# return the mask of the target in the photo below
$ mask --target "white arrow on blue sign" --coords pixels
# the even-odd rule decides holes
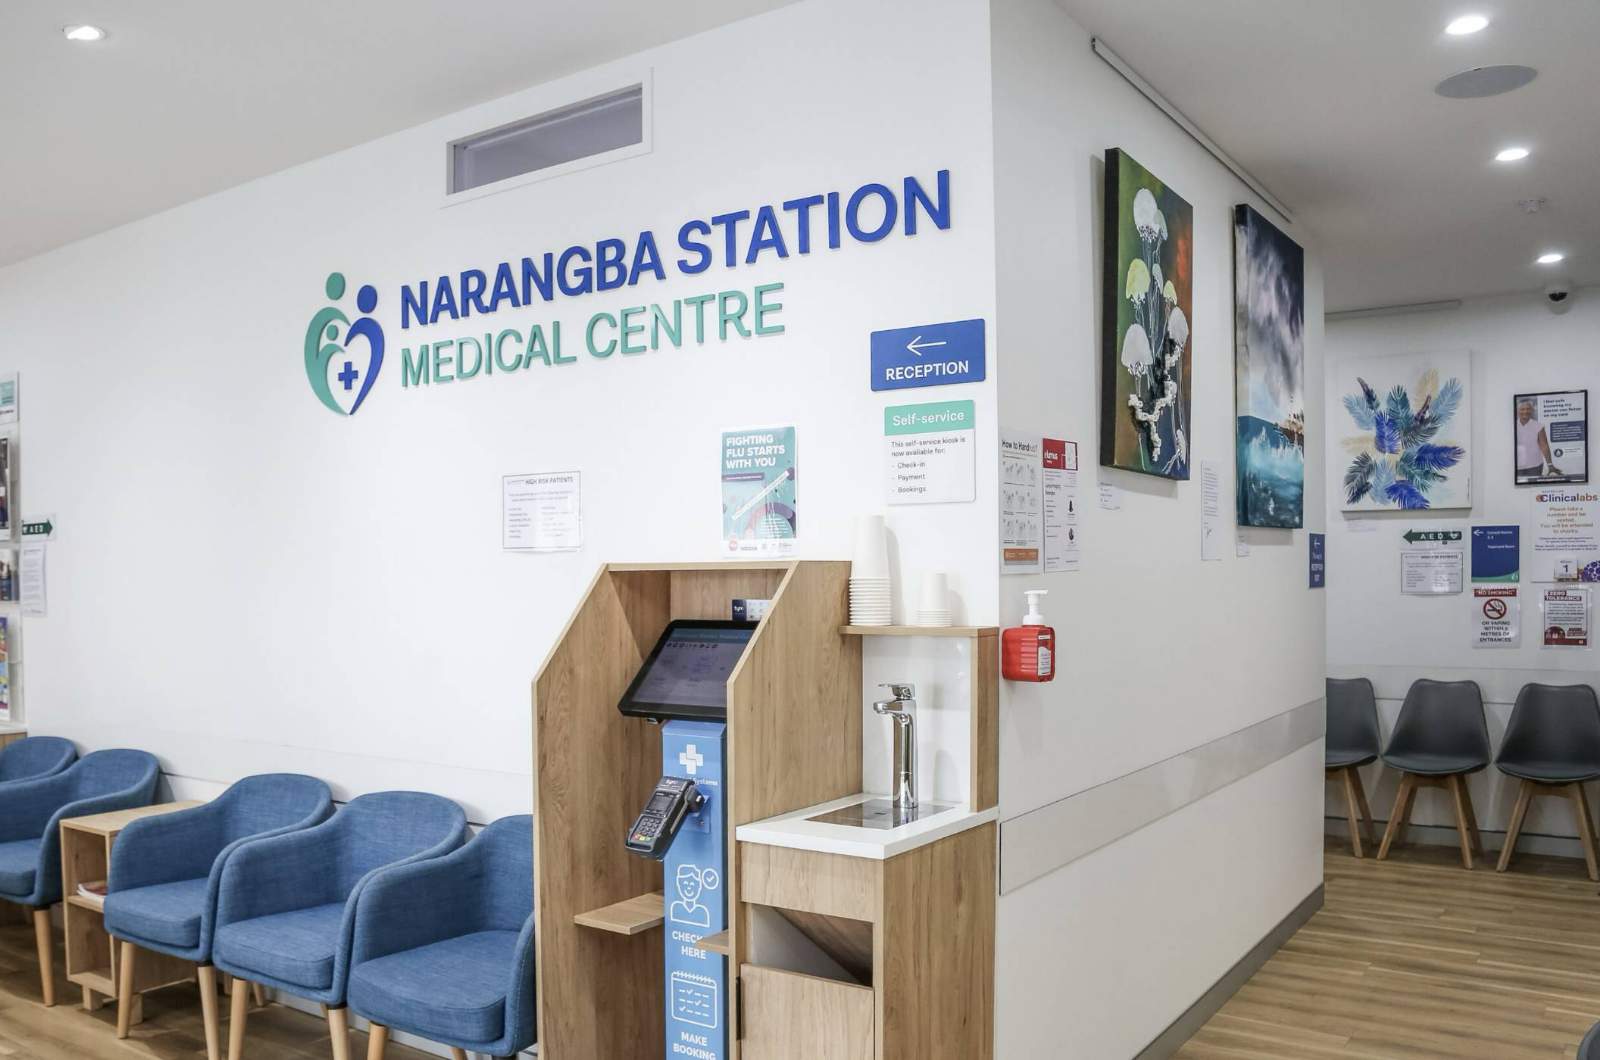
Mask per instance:
[[[876,331],[870,335],[872,390],[879,391],[983,381],[986,376],[985,323],[982,318]]]

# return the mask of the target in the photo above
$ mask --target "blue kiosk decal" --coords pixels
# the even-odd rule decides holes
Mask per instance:
[[[663,774],[691,778],[707,802],[685,821],[663,864],[666,901],[665,980],[665,1017],[666,1057],[724,1060],[727,1049],[727,982],[725,957],[699,948],[700,939],[726,929],[724,794],[722,784],[726,725],[719,723],[676,720],[663,726]]]

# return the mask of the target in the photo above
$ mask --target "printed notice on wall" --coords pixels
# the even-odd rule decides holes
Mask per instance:
[[[1073,441],[1045,438],[1043,442],[1044,518],[1044,568],[1047,573],[1078,571],[1081,566],[1079,549],[1081,529],[1078,520],[1079,509],[1078,486],[1078,444]]]
[[[21,546],[18,576],[23,616],[43,618],[46,614],[46,568],[47,546],[43,543],[26,543]]]
[[[0,429],[17,423],[19,414],[18,375],[16,372],[0,375]]]
[[[562,472],[503,476],[503,549],[544,552],[581,549],[582,531],[580,472]]]
[[[1464,576],[1464,551],[1460,549],[1418,549],[1401,552],[1402,593],[1409,595],[1446,595],[1463,593]]]
[[[1475,649],[1519,648],[1521,639],[1521,619],[1519,589],[1514,586],[1480,586],[1474,587],[1471,601]]]
[[[796,428],[789,426],[723,432],[721,437],[722,533],[726,555],[788,555],[794,552],[797,536],[797,475]]]
[[[975,402],[969,400],[887,407],[884,416],[887,503],[896,505],[971,502],[976,498]]]
[[[1561,647],[1574,647],[1585,648],[1589,646],[1590,588],[1567,587],[1543,589],[1541,602],[1543,646],[1548,648]]]
[[[1221,511],[1221,475],[1219,462],[1203,458],[1200,462],[1200,485],[1202,505],[1201,516],[1201,561],[1220,561],[1223,557],[1224,532]]]
[[[1000,541],[1001,573],[1006,574],[1037,574],[1043,570],[1043,439],[1039,436],[1002,428],[1000,443]]]
[[[1600,493],[1584,487],[1546,487],[1532,492],[1532,507],[1534,567],[1530,580],[1542,582],[1600,582]]]

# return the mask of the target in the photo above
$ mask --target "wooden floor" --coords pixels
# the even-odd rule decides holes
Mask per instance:
[[[1486,1060],[1554,1060],[1575,1057],[1577,1044],[1600,1016],[1600,897],[1577,860],[1523,856],[1506,875],[1493,872],[1493,857],[1470,872],[1462,868],[1455,848],[1411,846],[1396,849],[1386,863],[1351,858],[1347,845],[1330,841],[1326,851],[1326,906],[1176,1055],[1183,1060],[1291,1060],[1297,1058],[1482,1058]]]
[[[133,1028],[129,1040],[115,1039],[115,1005],[104,1007],[91,1015],[81,1007],[81,989],[64,981],[61,939],[56,938],[57,1004],[48,1010],[42,1006],[32,930],[15,907],[0,902],[0,1057],[4,1060],[123,1060],[149,1058],[194,1060],[205,1056],[198,991],[194,985],[176,986],[147,995],[144,1003],[145,1021]],[[248,1060],[331,1060],[331,1045],[326,1021],[275,1004],[250,1012],[244,1055]],[[391,1060],[433,1060],[422,1052],[391,1043],[386,1056]],[[365,1033],[352,1032],[352,1055],[364,1058],[367,1044]],[[225,1000],[221,1007],[225,1022],[228,1006]]]

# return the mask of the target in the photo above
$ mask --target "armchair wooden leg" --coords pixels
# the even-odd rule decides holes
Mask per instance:
[[[1411,774],[1402,774],[1394,806],[1377,857],[1381,861],[1387,858],[1393,844],[1405,827],[1408,821],[1417,785],[1416,778]]]
[[[336,1007],[330,1007],[328,1011],[328,1020],[331,1037],[333,1060],[350,1060],[350,1050],[348,1020],[348,1009],[343,1005]]]
[[[200,964],[197,970],[207,1056],[207,1060],[221,1060],[221,1046],[220,1023],[218,1009],[218,989],[216,968],[209,964]]]
[[[44,1007],[52,1007],[55,1003],[52,932],[49,907],[33,909],[32,914],[41,978],[42,995]]]
[[[137,947],[130,942],[122,941],[117,943],[120,953],[120,963],[118,987],[118,1004],[116,1034],[117,1039],[126,1039],[129,1033],[133,1007],[133,984],[136,971]]]
[[[1509,865],[1528,810],[1535,793],[1535,785],[1533,781],[1522,779],[1518,794],[1508,826],[1496,871],[1505,872]]]
[[[375,1023],[370,1023],[369,1030],[367,1060],[384,1060],[389,1033],[388,1027]]]
[[[452,1060],[469,1060],[469,1059],[465,1050],[458,1047],[452,1047]]]
[[[1337,770],[1344,793],[1352,851],[1355,857],[1360,858],[1364,857],[1360,827],[1360,812],[1353,781],[1353,768],[1344,767]]]
[[[249,992],[244,983],[235,979],[230,999],[230,1016],[228,1060],[241,1060],[244,1037],[249,1009]]]
[[[251,995],[256,1007],[265,1007],[268,1003],[266,998],[264,986],[258,982],[251,982]]]
[[[1578,831],[1583,847],[1589,879],[1600,882],[1600,865],[1597,865],[1596,840],[1593,823],[1587,804],[1587,800],[1581,783],[1574,783],[1567,787],[1574,806]]]
[[[1471,870],[1474,866],[1473,856],[1475,844],[1473,836],[1473,814],[1470,803],[1470,793],[1467,788],[1465,776],[1453,775],[1447,779],[1447,786],[1451,794],[1455,813],[1463,865],[1466,869]]]

